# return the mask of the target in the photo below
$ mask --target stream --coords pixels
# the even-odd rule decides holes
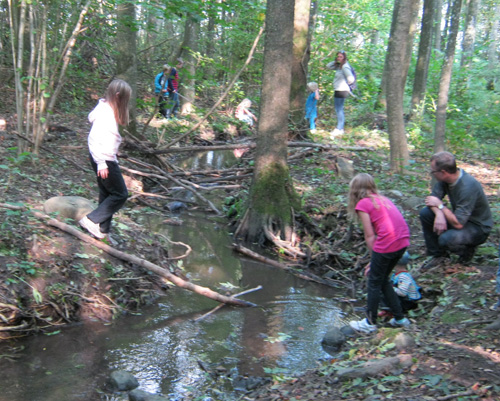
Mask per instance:
[[[164,216],[144,215],[142,223],[151,229],[171,239],[189,244],[193,249],[190,255],[181,261],[184,272],[192,282],[223,292],[220,285],[237,287],[233,292],[239,292],[262,285],[262,289],[241,297],[259,306],[252,308],[224,307],[216,312],[197,320],[216,306],[216,302],[194,293],[173,287],[157,304],[141,309],[141,314],[125,316],[110,324],[99,322],[86,322],[64,328],[56,336],[38,335],[17,341],[18,358],[13,361],[0,357],[0,401],[99,400],[95,389],[102,389],[112,370],[124,370],[130,372],[138,379],[141,390],[161,394],[172,400],[185,400],[214,384],[201,366],[206,366],[245,376],[262,376],[295,374],[316,366],[319,360],[332,358],[321,346],[321,341],[327,329],[333,325],[342,326],[347,318],[347,305],[334,300],[345,295],[331,288],[299,279],[279,269],[251,260],[233,252],[231,247],[232,239],[222,219],[211,219],[201,214],[185,211],[178,216],[184,223],[180,226],[169,226],[162,223]],[[184,247],[174,247],[171,256],[185,253]]]

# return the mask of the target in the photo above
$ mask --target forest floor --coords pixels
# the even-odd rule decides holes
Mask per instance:
[[[346,218],[346,195],[349,179],[345,170],[346,161],[356,172],[367,171],[374,175],[382,192],[391,197],[403,211],[412,231],[410,252],[412,256],[410,266],[424,290],[424,297],[418,310],[410,312],[411,328],[403,330],[381,327],[376,334],[350,338],[339,353],[328,361],[318,361],[318,367],[295,378],[274,376],[271,383],[244,393],[238,398],[244,400],[496,400],[500,399],[500,348],[497,323],[498,313],[488,309],[497,299],[494,293],[499,236],[496,228],[486,243],[481,246],[470,265],[464,266],[451,261],[443,266],[421,274],[417,267],[426,259],[417,211],[429,189],[429,158],[431,145],[411,146],[411,165],[405,174],[392,174],[389,169],[389,151],[387,134],[377,129],[348,131],[333,142],[338,148],[325,150],[308,148],[290,151],[290,169],[296,189],[303,198],[305,215],[298,216],[298,229],[303,241],[317,257],[309,268],[315,274],[341,280],[343,273],[354,282],[359,303],[353,306],[363,306],[364,296],[362,266],[367,262],[360,227],[349,227]],[[108,321],[169,293],[167,284],[138,266],[120,261],[67,233],[49,226],[26,210],[16,210],[0,207],[0,333],[3,339],[58,330],[67,323],[90,318]],[[42,210],[45,200],[58,195],[74,195],[97,199],[94,177],[88,166],[86,139],[89,127],[80,116],[54,116],[54,126],[64,127],[49,133],[38,156],[16,154],[17,140],[8,116],[0,116],[7,119],[7,126],[0,130],[0,203],[20,205]],[[143,228],[137,219],[145,205],[135,196],[116,217],[115,231],[118,248],[169,269],[164,261],[169,245]],[[461,167],[480,180],[490,200],[497,228],[500,204],[497,194],[500,177],[496,161],[486,140],[481,146],[457,152]],[[386,360],[389,366],[377,371],[363,370],[365,361]],[[312,140],[325,144],[332,143],[327,131],[320,128]],[[252,150],[239,161],[239,167],[251,168]],[[395,338],[402,330],[413,339],[403,346]],[[0,356],[8,356],[12,342],[4,341]],[[234,135],[226,130],[224,136],[233,143],[239,139]],[[239,182],[247,189],[251,179],[245,178]],[[401,364],[390,358],[396,355],[407,362]],[[130,168],[138,168],[124,159],[121,164]],[[353,368],[358,373],[344,375],[346,368]],[[180,128],[185,122],[168,123]],[[223,196],[239,196],[236,190]],[[153,191],[150,182],[143,191]],[[196,144],[211,142],[197,139]],[[353,150],[364,146],[369,150]]]

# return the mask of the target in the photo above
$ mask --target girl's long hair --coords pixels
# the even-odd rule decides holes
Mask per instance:
[[[371,198],[374,203],[375,207],[379,208],[378,207],[373,198],[375,197],[379,197],[374,179],[370,174],[364,173],[359,173],[352,179],[349,186],[348,203],[348,212],[351,217],[357,217],[355,209],[356,206],[359,201],[364,198]]]
[[[131,87],[126,81],[119,79],[114,79],[109,85],[107,89],[105,99],[113,109],[116,121],[119,125],[126,126],[129,124],[129,103],[132,91]]]

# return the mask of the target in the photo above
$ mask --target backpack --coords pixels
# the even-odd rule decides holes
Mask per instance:
[[[354,81],[350,84],[348,84],[349,87],[351,92],[354,92],[357,88],[357,76],[355,71],[353,67],[349,64],[348,64],[350,68],[351,72],[354,77]],[[346,76],[346,80],[347,82],[347,78]]]

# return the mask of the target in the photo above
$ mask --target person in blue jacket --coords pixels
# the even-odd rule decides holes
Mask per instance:
[[[317,105],[320,95],[318,85],[316,82],[311,82],[307,84],[307,88],[310,92],[310,93],[306,101],[305,110],[306,111],[305,118],[309,120],[310,132],[315,134],[316,130],[317,109]]]
[[[168,93],[173,91],[172,81],[169,79],[172,68],[170,65],[166,64],[163,67],[163,71],[155,76],[155,92],[158,96],[159,112],[164,118],[168,118],[168,109],[169,111],[168,102]]]

